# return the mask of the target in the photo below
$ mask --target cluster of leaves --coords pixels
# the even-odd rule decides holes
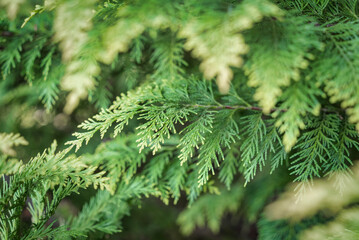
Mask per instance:
[[[85,236],[91,231],[113,234],[119,230],[122,219],[141,196],[156,196],[167,204],[172,200],[176,204],[184,194],[191,207],[181,214],[178,221],[186,235],[206,222],[213,231],[218,231],[221,217],[228,211],[237,211],[240,206],[238,202],[244,197],[242,184],[247,185],[262,171],[272,173],[284,168],[300,183],[296,191],[303,195],[306,186],[311,184],[314,178],[328,175],[335,178],[338,189],[343,189],[343,178],[336,178],[338,172],[350,173],[353,153],[359,150],[359,107],[357,70],[359,55],[358,40],[357,1],[325,1],[299,0],[293,1],[245,0],[236,2],[211,0],[167,1],[162,0],[140,1],[59,0],[37,5],[29,17],[12,20],[21,2],[0,1],[0,5],[6,7],[8,18],[1,12],[0,27],[0,65],[2,77],[0,84],[0,106],[5,114],[0,115],[0,131],[16,130],[19,122],[28,128],[27,112],[34,115],[40,124],[46,125],[39,100],[53,116],[54,125],[59,126],[82,110],[86,111],[85,118],[93,113],[80,104],[94,104],[101,111],[79,125],[80,131],[73,134],[74,138],[65,143],[68,147],[56,153],[55,142],[49,149],[24,163],[16,159],[13,147],[29,143],[17,134],[0,134],[0,173],[2,177],[0,195],[0,237],[6,239],[16,238],[30,239]],[[62,199],[91,185],[108,189],[98,191],[83,208],[77,217],[66,219],[57,229],[49,221]],[[95,152],[76,157],[69,152],[80,150],[99,134],[102,140],[110,131],[114,139],[100,145]],[[25,205],[32,216],[31,223],[26,225],[21,219]],[[270,188],[257,199],[268,198],[275,189]],[[258,210],[249,218],[257,219]],[[255,206],[263,207],[265,200]],[[264,219],[263,226],[270,226]],[[117,96],[111,105],[112,96]]]

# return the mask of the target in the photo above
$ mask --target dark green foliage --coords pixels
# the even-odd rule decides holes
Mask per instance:
[[[296,240],[301,233],[305,230],[322,221],[323,221],[320,217],[316,217],[312,219],[308,220],[304,220],[298,223],[290,223],[283,220],[278,220],[272,221],[268,220],[263,217],[259,220],[258,224],[259,232],[259,238],[265,240]]]

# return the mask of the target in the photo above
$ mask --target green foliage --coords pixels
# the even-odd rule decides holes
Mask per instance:
[[[358,50],[357,45],[358,37],[355,30],[359,27],[357,21],[350,22],[340,19],[335,19],[326,23],[329,27],[323,30],[325,36],[328,40],[328,44],[322,56],[318,62],[318,68],[315,68],[319,82],[324,83],[325,87],[324,88],[333,103],[340,102],[343,109],[344,108],[349,116],[349,120],[353,123],[358,123],[358,112],[357,105],[358,101],[356,92],[357,88],[356,82],[356,65]],[[335,52],[341,57],[342,61],[338,61],[333,56],[333,52]],[[348,84],[352,87],[342,87]],[[333,66],[333,68],[326,68],[329,66]],[[332,24],[334,20],[336,24]]]
[[[251,28],[255,22],[259,22],[264,16],[280,16],[281,12],[276,6],[266,1],[244,1],[233,7],[227,15],[222,12],[208,11],[199,18],[190,19],[189,21],[180,32],[180,36],[187,38],[185,46],[187,50],[193,50],[193,55],[203,60],[200,67],[203,72],[205,77],[210,79],[217,76],[217,81],[220,91],[224,93],[228,92],[233,73],[229,66],[241,67],[242,61],[240,55],[247,53],[248,49],[240,32]],[[195,8],[194,13],[199,10]],[[227,46],[231,46],[229,49]]]
[[[1,213],[0,220],[1,238],[6,239],[11,239],[19,237],[23,239],[36,239],[61,234],[66,228],[66,226],[56,229],[51,229],[51,226],[45,226],[46,222],[54,213],[61,200],[72,193],[77,192],[81,188],[85,188],[92,184],[95,188],[99,186],[103,190],[106,186],[106,178],[101,177],[105,172],[95,173],[96,167],[91,167],[87,166],[78,158],[67,156],[68,150],[66,150],[55,153],[57,145],[55,141],[50,148],[33,158],[26,164],[19,164],[17,171],[12,174],[9,178],[3,176],[1,180],[0,211]],[[27,228],[18,220],[25,206],[27,207],[32,217],[32,224]],[[48,191],[52,191],[52,198],[46,195]],[[26,202],[28,196],[32,199],[31,203]],[[76,231],[70,236],[77,236]]]
[[[275,18],[261,23],[251,30],[248,36],[248,42],[253,50],[249,54],[249,59],[246,63],[245,67],[246,73],[249,77],[248,82],[249,85],[257,88],[254,98],[259,101],[259,105],[263,107],[263,113],[269,113],[276,103],[276,100],[282,93],[281,87],[290,85],[291,80],[299,81],[300,77],[300,70],[308,67],[310,59],[314,57],[308,50],[314,48],[320,48],[321,44],[316,33],[319,29],[312,24],[308,24],[311,18],[300,16],[293,16],[289,13],[282,21]],[[268,37],[264,38],[257,34],[259,30]]]
[[[32,40],[32,36],[28,34],[24,34],[15,38],[14,38],[2,53],[0,58],[1,66],[1,70],[3,78],[6,78],[9,74],[12,69],[16,66],[16,63],[20,62],[21,58],[20,51],[22,51],[22,45],[27,41],[28,41]],[[28,71],[30,71],[31,67],[32,66],[28,67]],[[31,64],[29,60],[27,65]],[[36,53],[39,53],[37,51],[35,54],[36,57]]]
[[[192,206],[184,211],[179,215],[178,222],[181,226],[181,230],[184,234],[188,235],[193,231],[196,226],[202,227],[206,224],[212,231],[217,232],[219,231],[221,219],[225,213],[232,212],[236,212],[239,207],[240,200],[243,194],[243,187],[239,185],[235,185],[229,193],[229,191],[222,193],[219,195],[204,195],[199,198]]]
[[[268,240],[279,240],[283,239],[288,240],[294,240],[298,239],[298,236],[315,223],[320,222],[320,218],[318,219],[312,219],[293,224],[294,223],[289,223],[284,220],[281,220],[271,221],[263,217],[259,222],[258,224],[259,230],[259,239]]]
[[[319,115],[320,105],[318,100],[318,96],[322,95],[320,89],[314,86],[310,85],[308,81],[301,82],[297,82],[287,88],[279,99],[283,101],[278,112],[275,113],[279,115],[276,124],[279,128],[279,132],[283,134],[283,143],[287,152],[290,151],[297,141],[301,129],[305,129],[306,126],[304,122],[304,118],[306,114],[311,113],[315,115]]]
[[[0,49],[0,133],[0,199],[0,239],[60,239],[87,238],[100,239],[117,237],[132,209],[139,205],[142,197],[158,198],[167,205],[191,206],[179,214],[178,222],[185,236],[205,226],[221,235],[221,222],[226,214],[238,214],[247,229],[258,220],[264,206],[290,181],[299,182],[296,191],[303,195],[317,177],[329,176],[343,194],[348,180],[352,181],[350,168],[359,151],[358,46],[358,1],[266,0],[221,1],[215,0],[86,1],[76,0],[44,1],[42,5],[35,5],[33,1],[0,1]],[[294,226],[283,220],[272,221],[264,216],[258,223],[259,239],[294,239],[312,222],[323,221],[313,217]],[[67,201],[76,209],[65,215],[61,204]],[[61,142],[58,152],[56,141],[46,150],[39,154],[54,138]],[[348,226],[348,214],[338,218],[343,226]],[[79,193],[80,203],[76,203],[74,193]],[[27,221],[23,219],[26,214],[32,217]]]
[[[269,158],[271,162],[272,167],[272,171],[279,167],[283,162],[286,157],[286,154],[281,143],[281,141],[277,131],[272,121],[268,121],[267,126],[266,125],[262,118],[263,117],[261,113],[247,116],[242,120],[244,125],[250,126],[245,130],[243,134],[243,138],[245,139],[241,145],[241,155],[240,157],[243,163],[243,167],[242,171],[247,184],[251,179],[253,179],[257,171],[257,166],[261,170],[265,165],[265,161]]]
[[[15,146],[24,145],[28,145],[28,143],[23,137],[18,134],[14,134],[12,133],[8,134],[4,133],[0,133],[0,150],[3,154],[10,155],[15,155],[16,153],[12,147]]]
[[[293,239],[357,239],[357,232],[358,220],[357,216],[358,210],[357,206],[358,196],[357,186],[359,174],[357,163],[352,169],[352,175],[349,180],[346,172],[342,172],[336,173],[336,179],[332,179],[332,175],[327,179],[315,179],[311,189],[303,194],[302,200],[296,204],[292,204],[296,197],[292,190],[295,186],[290,187],[287,191],[280,195],[278,199],[266,207],[264,216],[261,221],[260,231],[262,231],[264,238],[277,239],[273,236],[278,236],[281,240],[284,237],[279,237],[279,233],[288,234]],[[341,198],[333,194],[336,190],[336,186],[337,179],[341,179],[346,183],[342,185]],[[274,225],[282,225],[274,228],[280,231],[272,231]],[[296,231],[296,234],[291,234]]]

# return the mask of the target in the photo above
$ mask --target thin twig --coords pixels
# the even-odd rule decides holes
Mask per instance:
[[[222,106],[214,105],[206,105],[196,104],[190,105],[192,104],[187,104],[186,107],[199,108],[205,108],[215,110],[231,109],[236,110],[246,110],[259,111],[263,111],[263,108],[255,106],[231,105],[233,106],[227,105],[220,105]],[[338,109],[337,110],[325,108],[321,108],[320,111],[324,113],[329,113],[338,114],[338,115],[342,120],[344,116],[340,115],[344,112],[344,110]],[[286,112],[289,110],[287,109],[274,108],[270,110],[270,113],[277,112],[277,111],[282,112]]]

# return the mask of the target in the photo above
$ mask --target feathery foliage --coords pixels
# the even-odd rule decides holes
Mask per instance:
[[[333,1],[296,0],[243,0],[239,1],[197,0],[102,1],[94,0],[22,1],[0,0],[0,97],[0,239],[101,239],[120,236],[132,209],[140,205],[144,197],[156,198],[176,209],[189,205],[178,216],[181,232],[188,235],[206,226],[219,235],[227,214],[237,214],[248,232],[257,222],[260,239],[296,239],[310,224],[329,221],[333,216],[313,215],[293,226],[286,220],[271,220],[262,214],[264,205],[276,197],[288,182],[298,182],[295,192],[303,197],[317,179],[326,176],[333,180],[337,191],[345,193],[347,182],[354,181],[351,170],[359,151],[358,19],[359,9],[357,0]],[[347,227],[351,216],[349,210],[336,218],[342,227]],[[73,210],[68,213],[64,210],[67,202]]]

